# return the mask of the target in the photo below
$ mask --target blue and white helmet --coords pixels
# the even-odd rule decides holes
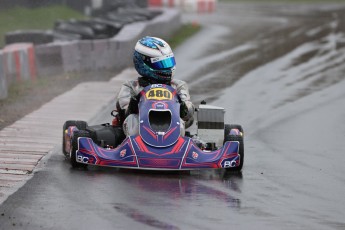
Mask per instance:
[[[159,38],[147,36],[139,40],[136,44],[134,53],[133,58],[134,66],[138,73],[152,84],[155,83],[169,84],[173,76],[175,69],[176,62],[171,48],[168,43],[163,40]]]

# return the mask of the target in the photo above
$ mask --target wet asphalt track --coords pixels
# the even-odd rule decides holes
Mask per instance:
[[[344,6],[306,5],[299,7],[291,5],[253,5],[233,4],[229,6],[221,5],[218,14],[197,20],[206,25],[203,31],[176,50],[178,69],[177,76],[190,82],[193,98],[196,103],[204,98],[211,103],[225,107],[227,111],[226,121],[243,124],[245,131],[245,162],[242,174],[228,174],[222,171],[211,170],[188,173],[158,173],[90,167],[88,171],[72,170],[61,154],[61,150],[57,148],[43,167],[26,185],[8,199],[0,208],[0,229],[243,229],[345,229],[345,166],[345,124],[345,34]],[[98,123],[110,119],[106,110],[90,123]],[[195,20],[196,16],[188,15],[183,20]]]

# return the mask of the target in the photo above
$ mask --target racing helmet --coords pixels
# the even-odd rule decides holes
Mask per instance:
[[[140,75],[139,80],[145,81],[149,84],[170,84],[172,78],[174,73],[176,64],[175,60],[174,55],[171,48],[168,43],[161,39],[156,37],[152,37],[146,36],[138,41],[135,46],[135,50],[133,56],[134,67],[139,74]]]

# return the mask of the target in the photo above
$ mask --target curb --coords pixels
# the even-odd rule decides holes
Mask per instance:
[[[148,5],[151,7],[177,7],[182,9],[183,11],[188,12],[206,13],[210,13],[214,12],[217,4],[218,0],[148,0]]]

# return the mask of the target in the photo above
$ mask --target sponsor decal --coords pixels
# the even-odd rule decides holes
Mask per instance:
[[[199,153],[193,152],[192,155],[193,159],[197,159],[199,155],[197,154]]]
[[[236,167],[236,162],[237,164],[236,160],[224,160],[222,163],[222,167],[225,168],[229,168]]]
[[[120,153],[120,157],[124,157],[126,154],[126,149],[123,149]]]
[[[163,88],[163,84],[152,84],[150,88],[152,89],[153,88]]]
[[[151,106],[155,109],[162,110],[163,109],[167,109],[168,107],[168,106],[166,103],[162,102],[157,102],[159,103],[155,103]]]
[[[81,155],[77,155],[77,162],[84,163],[88,163],[89,162],[89,158]]]
[[[156,109],[164,109],[165,108],[164,104],[160,103],[158,103],[155,105]]]
[[[151,63],[155,63],[166,59],[174,57],[174,55],[172,52],[171,54],[163,55],[165,56],[151,58]]]

